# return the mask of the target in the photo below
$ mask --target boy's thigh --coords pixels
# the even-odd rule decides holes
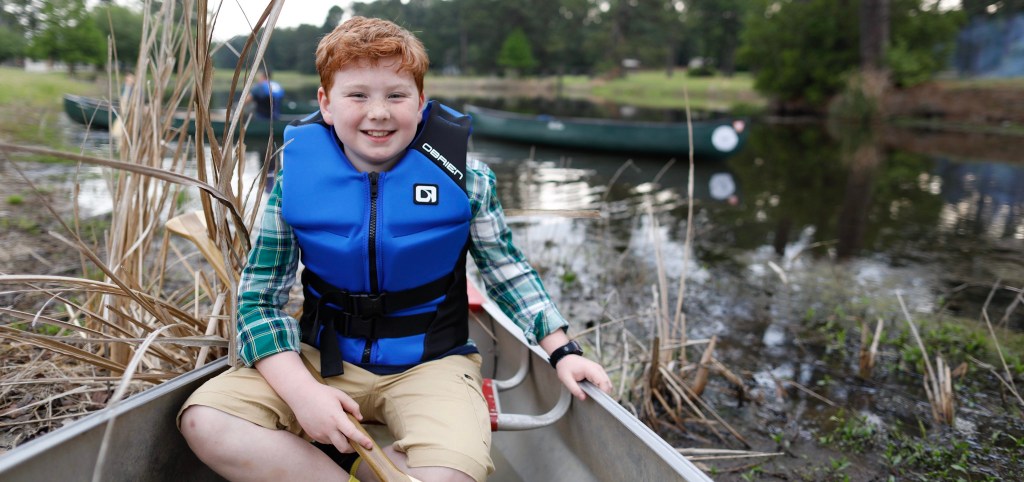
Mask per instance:
[[[255,368],[234,367],[208,381],[190,395],[179,411],[177,421],[180,428],[182,412],[194,405],[200,405],[210,407],[266,428],[276,430],[285,430],[299,435],[302,430],[291,410],[262,377]]]
[[[284,430],[304,437],[303,431],[291,409],[255,368],[241,367],[234,367],[206,382],[189,397],[178,412],[178,424],[180,428],[181,413],[190,406],[201,405],[213,408],[269,429]],[[346,366],[346,376],[333,378],[327,383],[344,391],[362,405],[362,397],[372,384],[371,375],[354,367]],[[304,344],[301,349],[307,371],[319,366],[319,354],[316,349]],[[310,358],[314,358],[317,363],[311,363]]]
[[[409,467],[440,466],[455,468],[472,476],[477,480],[483,480],[493,469],[490,453],[491,432],[488,410],[481,388],[480,356],[475,354],[470,356],[454,355],[420,365],[400,374],[385,377],[378,385],[385,422],[396,438],[395,448],[407,454]]]

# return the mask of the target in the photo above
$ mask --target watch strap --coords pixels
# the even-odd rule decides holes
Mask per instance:
[[[583,351],[581,347],[577,342],[573,340],[562,346],[554,350],[550,355],[550,363],[552,367],[556,367],[559,361],[566,356],[572,354],[583,356]]]

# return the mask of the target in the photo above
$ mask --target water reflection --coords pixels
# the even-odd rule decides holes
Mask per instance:
[[[29,168],[34,178],[43,179],[49,185],[58,187],[61,192],[74,193],[77,185],[77,196],[71,200],[77,203],[80,216],[87,218],[111,213],[113,206],[109,185],[109,169],[86,164],[69,168],[69,164],[40,164]],[[117,159],[113,141],[108,131],[102,130],[87,130],[81,125],[73,122],[62,116],[58,122],[66,143],[76,146],[81,153],[98,157]],[[241,185],[247,188],[254,185],[256,176],[260,173],[266,151],[265,143],[250,140],[244,155],[244,165]],[[181,210],[201,209],[199,195],[194,192],[182,199]],[[185,170],[185,175],[196,176],[196,166],[194,162],[189,162]],[[208,159],[212,157],[208,147],[206,153]],[[193,160],[195,156],[193,151],[190,156]],[[252,195],[244,198],[252,200]],[[246,208],[252,209],[251,205]]]
[[[941,158],[936,164],[933,186],[937,184],[946,203],[940,214],[940,230],[946,234],[978,236],[994,239],[1024,239],[1024,220],[1021,215],[1024,204],[1024,166],[981,163],[956,163]]]

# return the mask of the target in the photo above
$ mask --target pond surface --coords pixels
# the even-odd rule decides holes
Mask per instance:
[[[1024,285],[1024,164],[991,157],[981,145],[978,158],[962,142],[954,153],[919,148],[913,131],[849,134],[822,125],[752,122],[745,150],[724,161],[695,160],[693,183],[692,242],[687,243],[689,161],[664,157],[632,157],[472,139],[471,151],[489,164],[498,176],[499,193],[520,247],[526,252],[576,331],[619,319],[643,341],[652,338],[660,270],[664,275],[670,310],[681,279],[685,278],[683,310],[690,339],[719,338],[714,357],[747,381],[751,404],[736,399],[724,383],[708,396],[723,417],[758,450],[788,453],[762,469],[813,477],[828,475],[837,465],[854,480],[887,479],[885,445],[854,451],[821,441],[851,417],[877,429],[896,430],[930,438],[990,442],[1007,433],[1015,442],[1024,438],[1020,417],[1006,417],[999,394],[979,389],[962,400],[954,429],[932,429],[918,365],[904,363],[907,355],[895,344],[879,355],[886,367],[867,380],[856,377],[861,322],[874,329],[876,319],[884,319],[886,332],[906,329],[899,298],[913,315],[979,321],[985,303],[992,321],[1018,333],[1024,329],[1024,310],[1014,303]],[[985,464],[973,459],[968,473],[982,477],[1024,473],[1021,459],[995,455]],[[676,445],[742,448],[697,431],[663,433]],[[600,219],[574,219],[554,213],[519,217],[517,210],[598,210]],[[253,172],[258,166],[263,146],[255,146],[246,159]],[[715,477],[727,479],[748,473],[732,468]],[[798,385],[821,395],[828,403],[792,387]],[[69,140],[80,140],[81,132],[68,126]],[[661,120],[678,120],[679,113],[662,113]],[[610,350],[614,343],[606,340],[597,350]],[[995,284],[1018,289],[992,289]]]

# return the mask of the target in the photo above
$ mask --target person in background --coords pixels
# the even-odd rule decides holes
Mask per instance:
[[[255,113],[259,118],[268,119],[279,119],[281,107],[285,92],[282,86],[271,79],[269,69],[259,69],[257,81],[250,91],[246,102],[254,104]]]
[[[246,366],[235,367],[211,380],[194,392],[179,412],[178,425],[195,454],[214,471],[231,480],[342,480],[349,475],[373,481],[369,468],[354,457],[340,458],[326,447],[348,455],[356,443],[370,449],[372,443],[349,419],[346,412],[359,420],[385,423],[396,441],[382,450],[404,471],[422,481],[482,481],[494,470],[487,404],[481,392],[481,355],[468,337],[467,256],[471,255],[495,302],[548,357],[561,383],[580,400],[587,398],[579,382],[587,379],[608,394],[612,386],[603,366],[583,356],[582,348],[565,333],[568,323],[557,310],[536,273],[513,242],[497,195],[495,174],[482,162],[466,155],[471,118],[438,103],[425,101],[423,79],[429,63],[423,44],[410,32],[386,20],[352,17],[321,40],[316,52],[319,112],[289,125],[284,134],[283,163],[239,283],[237,319],[240,357]],[[302,260],[303,313],[298,321],[284,310]]]

